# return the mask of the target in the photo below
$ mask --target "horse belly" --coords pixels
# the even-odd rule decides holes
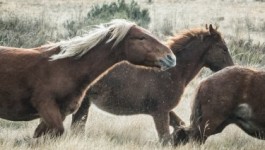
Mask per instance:
[[[111,113],[117,115],[130,115],[144,113],[143,108],[140,107],[134,104],[130,103],[129,102],[128,100],[124,99],[110,99],[106,98],[104,99],[100,99],[92,100],[91,102],[98,108],[109,113]]]
[[[39,116],[36,110],[31,106],[26,106],[23,104],[18,104],[18,103],[14,105],[16,106],[5,105],[1,105],[0,110],[0,116],[1,118],[13,121],[27,121],[35,119],[39,117]]]
[[[128,76],[125,80],[118,75],[123,74],[123,71],[117,71],[114,73],[110,73],[110,74],[99,81],[88,90],[88,99],[98,108],[109,113],[115,114],[118,115],[129,115],[145,113],[145,106],[143,105],[146,98],[147,92],[148,94],[147,86],[142,86],[139,81],[135,79],[131,76]],[[118,69],[120,68],[115,68]]]
[[[1,93],[1,91],[0,90],[0,119],[1,118],[14,121],[26,121],[34,119],[38,117],[37,111],[34,109],[30,102],[30,100],[28,97],[24,97],[18,94],[19,95],[13,94],[12,93],[8,96],[9,95]],[[17,98],[20,97],[22,98]]]

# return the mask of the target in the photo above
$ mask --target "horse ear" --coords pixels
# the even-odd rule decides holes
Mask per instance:
[[[208,24],[205,25],[206,30],[208,30]]]
[[[209,30],[211,34],[215,32],[214,28],[213,30],[212,24],[209,25]]]
[[[210,23],[209,28],[210,35],[216,35],[217,33],[216,29],[213,28],[212,23],[211,25]]]

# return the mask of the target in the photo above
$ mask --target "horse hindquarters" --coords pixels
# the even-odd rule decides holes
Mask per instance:
[[[198,91],[192,108],[192,113],[190,119],[191,124],[190,127],[178,129],[173,135],[174,137],[174,144],[177,145],[181,143],[185,144],[185,143],[189,141],[194,141],[203,144],[209,136],[219,133],[223,130],[225,126],[227,126],[230,122],[229,118],[225,117],[227,115],[215,110],[219,110],[215,107],[219,107],[219,105],[212,105],[205,101],[211,100],[209,101],[219,101],[212,97],[213,93],[209,94],[205,93],[211,87],[207,87],[206,89],[202,86],[201,85]]]
[[[236,124],[237,125],[248,134],[253,137],[260,139],[265,140],[265,129],[263,124],[259,123],[260,119],[255,119],[254,115],[253,110],[250,105],[246,103],[241,103],[243,104],[238,105],[234,111],[232,119],[232,122]],[[256,110],[255,109],[256,113],[260,111],[261,110]]]
[[[196,141],[202,144],[204,143],[209,136],[219,133],[229,124],[229,119],[225,117],[225,115],[218,113],[216,113],[215,108],[210,105],[200,105],[200,104],[194,108],[193,107],[193,111],[197,111],[197,113],[198,113],[198,109],[201,109],[201,113],[200,114],[195,114],[191,120],[191,125],[189,133],[189,139]],[[200,107],[202,108],[197,108]]]

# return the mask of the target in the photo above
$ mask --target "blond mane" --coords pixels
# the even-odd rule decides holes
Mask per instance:
[[[205,36],[209,36],[210,34],[209,30],[202,28],[193,28],[195,29],[190,29],[175,35],[174,36],[169,38],[169,39],[166,43],[174,52],[181,51],[188,42],[193,38],[198,38],[202,40],[203,40]],[[219,32],[215,32],[220,36],[221,36]]]
[[[116,46],[120,41],[122,41],[130,29],[135,23],[130,22],[122,19],[115,19],[110,22],[105,24],[101,24],[97,26],[93,29],[86,35],[81,37],[76,37],[67,41],[62,41],[58,43],[55,43],[54,46],[59,46],[60,48],[60,52],[51,56],[51,60],[56,60],[65,58],[70,57],[81,57],[94,47],[96,46],[110,34],[109,39],[107,39],[106,43],[113,41],[114,41],[114,43],[112,47]]]

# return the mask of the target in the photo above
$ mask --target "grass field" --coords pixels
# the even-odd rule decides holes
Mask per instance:
[[[160,149],[165,150],[178,149],[182,150],[199,149],[219,150],[228,149],[234,150],[241,149],[256,150],[265,148],[265,141],[254,139],[247,135],[240,129],[233,125],[228,126],[222,133],[210,137],[203,146],[192,143],[174,148],[169,146],[163,147],[158,143],[158,139],[152,118],[146,115],[124,116],[114,116],[101,111],[94,107],[90,108],[89,118],[86,127],[86,132],[77,134],[70,129],[71,116],[65,120],[66,133],[60,137],[55,139],[48,137],[44,137],[37,139],[31,138],[39,120],[27,122],[13,122],[0,119],[0,149],[52,149],[63,149],[67,150],[82,149],[96,149],[101,150],[108,149],[144,149],[149,150]],[[248,0],[218,0],[214,1],[206,0],[152,0],[150,4],[148,0],[136,0],[142,7],[149,10],[151,22],[148,28],[162,40],[166,40],[169,35],[176,33],[185,29],[196,27],[204,27],[206,23],[210,24],[218,25],[220,31],[223,35],[233,56],[235,62],[240,65],[255,67],[263,70],[265,63],[265,43],[265,2],[260,2]],[[7,0],[0,0],[0,45],[22,47],[31,47],[46,43],[48,41],[58,41],[61,39],[66,39],[70,37],[69,28],[64,26],[67,21],[81,22],[93,5],[110,1],[103,0]],[[187,87],[180,103],[174,110],[188,124],[190,112],[190,105],[200,80],[207,77],[210,73],[209,69],[204,69]],[[84,26],[78,31],[77,35],[82,33],[88,28]]]

